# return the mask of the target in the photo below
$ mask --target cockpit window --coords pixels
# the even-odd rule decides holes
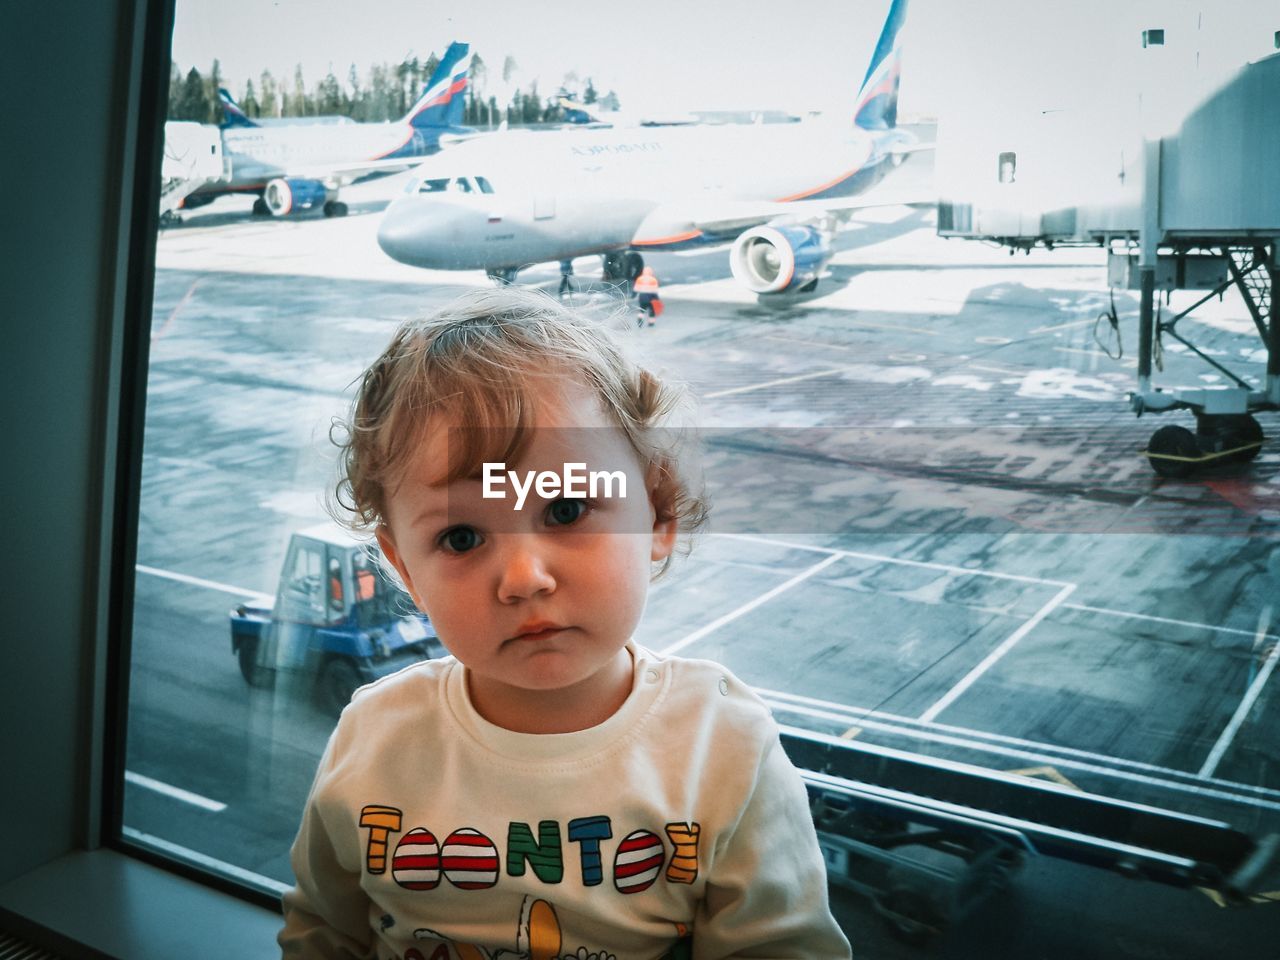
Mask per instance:
[[[480,176],[476,176],[474,179],[481,192],[485,194],[492,194],[495,192],[487,178]]]
[[[474,192],[472,185],[468,179],[459,177],[456,181],[456,188],[459,192],[469,194]]]
[[[450,178],[443,178],[439,179],[424,179],[421,183],[418,190],[419,193],[432,193],[443,192],[448,189],[450,182]]]

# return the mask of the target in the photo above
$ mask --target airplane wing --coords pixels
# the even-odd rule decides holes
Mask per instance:
[[[407,170],[422,162],[423,156],[378,159],[330,164],[313,164],[290,167],[288,176],[316,180],[339,186],[347,184],[368,174],[378,172],[393,172],[399,170]]]
[[[897,156],[906,156],[918,152],[936,150],[936,143],[915,143],[913,144],[905,144],[895,145],[889,148],[888,152],[892,155]]]
[[[289,168],[289,176],[317,180],[341,186],[374,172],[392,172],[411,169],[424,161],[427,157],[419,155],[324,164],[307,164]],[[482,131],[463,132],[466,128],[457,128],[457,132],[446,130],[438,133],[436,143],[441,150],[485,135]]]
[[[773,222],[828,221],[833,225],[847,221],[859,210],[891,206],[935,204],[938,197],[921,192],[896,194],[885,192],[845,198],[780,202],[758,201],[723,201],[707,204],[664,204],[654,209],[638,227],[633,237],[632,247],[656,247],[683,242],[700,235],[709,240],[727,240],[752,227]]]

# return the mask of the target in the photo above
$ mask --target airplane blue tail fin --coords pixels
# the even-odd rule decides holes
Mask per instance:
[[[436,70],[428,81],[421,96],[403,120],[416,128],[461,127],[463,120],[471,57],[468,43],[453,42],[445,53]]]
[[[219,88],[218,93],[224,115],[223,127],[255,127],[261,126],[247,116],[226,88]]]
[[[899,40],[900,29],[905,19],[907,0],[891,0],[887,17],[863,82],[857,96],[853,122],[858,127],[875,130],[891,129],[896,126],[901,59]]]

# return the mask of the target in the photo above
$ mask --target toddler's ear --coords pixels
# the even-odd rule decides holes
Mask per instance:
[[[670,472],[669,464],[665,461],[650,464],[646,478],[651,507],[654,513],[653,540],[650,559],[655,562],[664,560],[671,555],[675,546],[679,523],[675,508],[677,489]]]
[[[380,524],[376,529],[375,534],[381,550],[384,556],[393,566],[417,607],[422,611],[423,607],[422,602],[404,563],[397,550],[388,527],[384,524]]]
[[[678,520],[675,516],[665,519],[656,516],[653,531],[653,538],[651,550],[651,561],[655,562],[667,559],[674,550],[678,529]]]

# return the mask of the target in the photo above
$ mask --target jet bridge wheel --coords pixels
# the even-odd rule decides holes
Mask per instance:
[[[1146,454],[1153,469],[1160,476],[1173,479],[1186,478],[1201,464],[1202,453],[1195,434],[1187,428],[1177,425],[1167,425],[1156,430],[1149,440]]]
[[[1234,463],[1248,463],[1258,455],[1264,440],[1264,433],[1258,421],[1250,414],[1212,415],[1198,414],[1196,433],[1175,424],[1162,427],[1153,434],[1148,444],[1146,454],[1155,472],[1163,477],[1178,479],[1187,477],[1199,468]]]
[[[1198,417],[1197,440],[1203,452],[1214,458],[1221,458],[1231,462],[1244,463],[1252,461],[1259,453],[1265,437],[1261,426],[1251,414],[1232,414],[1228,415],[1202,415]]]

